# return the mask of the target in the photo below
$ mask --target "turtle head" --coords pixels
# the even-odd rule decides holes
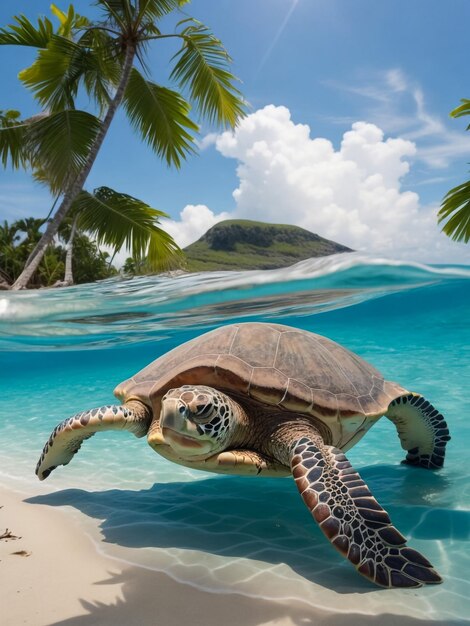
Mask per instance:
[[[161,430],[165,443],[169,444],[179,456],[196,460],[207,458],[225,449],[232,438],[237,424],[240,407],[225,394],[211,387],[186,385],[178,388],[169,390],[162,399],[162,406],[160,424]]]

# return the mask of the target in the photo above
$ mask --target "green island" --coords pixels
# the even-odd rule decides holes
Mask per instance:
[[[324,256],[344,252],[352,252],[350,248],[327,239],[297,226],[282,224],[273,224],[259,221],[243,220],[225,220],[214,225],[196,242],[184,248],[186,260],[186,269],[191,272],[202,271],[227,270],[270,269],[288,266],[307,258]]]
[[[187,272],[227,270],[263,270],[285,267],[305,259],[352,251],[350,248],[293,225],[277,224],[247,220],[225,220],[214,225],[200,239],[183,249],[170,269]],[[85,232],[77,232],[73,239],[73,246],[69,246],[71,226],[70,220],[65,220],[60,229],[57,241],[49,246],[30,284],[31,288],[59,286],[64,286],[63,278],[66,265],[72,262],[70,258],[73,251],[74,283],[79,284],[109,278],[120,274],[127,276],[150,274],[157,272],[144,260],[130,256],[119,271],[113,264],[113,257],[99,247]],[[44,220],[29,218],[10,223],[0,224],[0,289],[8,289],[20,274],[25,263],[40,238]]]
[[[165,165],[179,169],[185,160],[199,151],[201,144],[197,138],[205,123],[214,133],[235,131],[249,114],[249,103],[238,87],[238,79],[231,71],[232,59],[219,38],[204,23],[181,10],[190,0],[96,0],[93,18],[78,13],[71,4],[66,11],[51,4],[52,20],[42,14],[32,21],[22,13],[12,17],[12,23],[0,28],[0,46],[34,49],[37,55],[31,65],[21,70],[17,76],[35,100],[35,113],[23,115],[17,108],[0,109],[0,163],[3,168],[28,171],[36,182],[46,186],[50,194],[50,207],[45,218],[13,216],[13,221],[0,223],[0,290],[65,286],[108,278],[118,271],[112,264],[117,253],[126,249],[130,255],[120,272],[127,275],[149,274],[176,269],[184,271],[266,269],[288,266],[302,259],[350,251],[346,247],[294,226],[235,220],[219,223],[183,252],[177,242],[161,226],[160,219],[170,215],[123,191],[111,188],[104,179],[96,188],[89,190],[87,180],[117,113],[120,109],[138,137]],[[447,235],[457,241],[470,242],[470,180],[451,189],[444,198],[436,218]],[[170,39],[177,45],[163,72],[159,69],[158,83],[153,81],[151,67],[145,63],[149,48]],[[470,99],[464,99],[450,114],[454,119],[470,115]],[[177,21],[164,33],[157,24],[172,13]],[[88,101],[86,111],[76,106]]]

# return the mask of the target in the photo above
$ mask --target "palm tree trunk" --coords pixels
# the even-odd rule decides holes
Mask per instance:
[[[134,45],[128,45],[120,81],[114,97],[109,106],[99,131],[96,137],[85,164],[81,172],[64,194],[61,205],[50,222],[37,247],[34,255],[29,264],[25,268],[12,287],[13,290],[24,289],[33,275],[40,263],[48,246],[55,236],[62,221],[67,214],[75,198],[82,189],[99,151],[116,112],[122,100],[128,82],[136,51]]]
[[[25,268],[29,265],[36,254],[38,249],[39,243],[39,241],[29,255],[25,264]],[[48,214],[44,220],[43,224],[44,223],[48,221],[60,197],[60,194],[56,196],[56,197]]]
[[[77,218],[76,216],[73,222],[70,236],[67,245],[65,265],[64,282],[67,286],[73,285],[74,282],[73,277],[73,242],[77,227]]]

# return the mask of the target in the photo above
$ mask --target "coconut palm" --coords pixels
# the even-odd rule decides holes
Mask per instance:
[[[14,245],[21,238],[18,232],[18,227],[16,222],[10,225],[5,219],[3,223],[4,224],[0,224],[0,251],[4,250],[6,246],[10,245]]]
[[[9,225],[6,220],[0,227],[0,275],[8,285],[14,282],[20,274],[31,251],[37,243],[41,236],[40,230],[45,221],[37,218],[27,217],[16,221]],[[60,249],[51,245],[47,252],[47,264],[50,269],[59,263]],[[49,284],[45,278],[49,274],[45,264],[46,255],[42,261],[38,269],[39,275],[35,281],[37,287],[45,284]]]
[[[0,227],[0,267],[3,277],[8,283],[12,283],[19,276],[28,256],[41,237],[40,227],[44,224],[44,220],[30,217],[17,220],[9,225],[6,219]]]
[[[10,225],[6,220],[0,225],[0,277],[3,279],[0,282],[12,283],[17,275],[18,270],[21,266],[21,257],[18,252],[18,247],[17,245],[21,238],[16,223]]]
[[[37,228],[42,221],[35,218],[30,217],[10,223],[4,221],[0,226],[0,289],[6,289],[19,275],[31,248],[41,235]],[[76,274],[76,282],[80,283],[93,281],[111,277],[117,273],[115,268],[111,264],[109,254],[100,250],[95,241],[90,240],[85,233],[78,231],[74,241],[74,274]],[[58,232],[58,236],[48,248],[33,279],[34,287],[53,286],[58,283],[62,283],[66,261],[66,248],[62,243],[70,239],[71,224],[75,218],[69,215],[62,223]]]
[[[186,93],[202,117],[223,126],[234,126],[244,111],[244,103],[240,93],[234,86],[234,78],[228,70],[230,58],[220,42],[205,25],[192,18],[182,19],[173,33],[163,34],[158,25],[161,19],[186,4],[187,0],[97,0],[96,5],[102,10],[103,20],[95,23],[75,13],[72,5],[66,14],[53,7],[60,24],[56,31],[48,18],[39,18],[37,27],[23,16],[14,17],[15,23],[0,31],[0,44],[31,46],[39,49],[36,61],[19,76],[47,113],[38,119],[32,119],[0,129],[0,153],[4,164],[10,163],[13,167],[28,166],[45,173],[52,189],[61,195],[61,203],[39,243],[31,260],[14,285],[15,289],[24,288],[39,264],[43,255],[84,184],[118,108],[123,105],[132,126],[157,155],[165,159],[168,165],[180,166],[181,160],[196,150],[194,134],[199,128],[189,116],[190,106],[182,92]],[[149,43],[172,37],[180,41],[181,47],[172,58],[173,68],[169,76],[183,92],[172,90],[152,82],[135,65],[137,61],[145,68],[145,52]],[[96,104],[100,117],[75,109],[75,99],[81,87]],[[168,255],[174,253],[174,247],[166,250]]]
[[[39,218],[29,217],[20,219],[14,222],[13,226],[17,228],[21,232],[25,234],[29,246],[33,247],[32,246],[38,242],[41,237],[41,233],[40,229],[44,224],[46,220]]]
[[[444,198],[440,209],[438,213],[438,221],[441,222],[447,220],[442,230],[446,234],[454,240],[468,242],[470,239],[470,180],[455,187],[448,192]],[[462,104],[449,114],[453,117],[460,117],[466,115],[470,115],[470,99],[461,99]],[[466,130],[470,130],[470,123]]]
[[[127,195],[102,186],[92,194],[82,191],[76,198],[68,214],[73,213],[73,222],[60,233],[63,239],[65,231],[67,235],[65,270],[64,280],[58,281],[63,285],[73,284],[72,262],[74,237],[77,231],[88,231],[96,240],[112,248],[115,254],[124,246],[137,255],[145,254],[148,258],[147,271],[166,269],[180,263],[180,250],[171,237],[159,227],[159,218],[170,217],[166,213],[152,208],[142,201]],[[10,132],[17,132],[19,123],[24,125],[21,155],[24,157],[31,125],[47,118],[47,114],[28,119],[23,122],[19,121],[20,113],[16,111],[0,111],[0,127]],[[42,236],[38,229],[49,219],[49,215],[46,219],[27,218],[16,222],[18,230],[25,232],[28,252],[26,264],[27,266],[37,251],[37,245]],[[46,169],[43,162],[35,160],[35,153],[31,151],[27,159],[35,178],[55,192],[59,187],[56,176],[58,168],[54,165]]]
[[[124,247],[131,250],[137,256],[147,255],[149,270],[165,269],[171,266],[165,251],[175,245],[171,236],[158,226],[160,217],[170,217],[165,213],[151,207],[140,200],[126,194],[117,192],[107,187],[100,187],[92,193],[83,190],[76,196],[69,213],[71,220],[67,235],[67,239],[64,284],[73,284],[72,260],[73,256],[73,242],[76,234],[81,232],[90,235],[98,245],[104,245],[113,249],[113,256]],[[178,257],[177,263],[182,262]]]

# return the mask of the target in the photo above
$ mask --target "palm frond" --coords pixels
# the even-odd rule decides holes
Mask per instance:
[[[51,39],[46,48],[40,50],[36,61],[29,67],[19,72],[19,77],[26,87],[30,88],[41,105],[52,110],[60,110],[66,108],[74,108],[74,101],[78,91],[80,79],[89,67],[88,54],[86,50],[69,39],[55,35]]]
[[[96,0],[95,5],[102,9],[106,20],[115,24],[120,29],[124,31],[128,28],[132,14],[131,8],[128,0]]]
[[[0,110],[0,126],[14,125],[18,123],[20,116],[21,118],[21,113],[17,110],[11,109],[6,110]]]
[[[110,103],[113,93],[113,88],[118,84],[122,71],[122,67],[115,57],[110,56],[107,50],[103,49],[103,55],[99,54],[90,55],[90,67],[84,76],[83,81],[84,86],[90,98],[94,100],[97,104],[101,115],[103,115]]]
[[[98,104],[101,114],[105,111],[112,97],[112,91],[118,85],[122,72],[122,52],[119,40],[112,37],[106,32],[98,27],[93,29],[88,29],[78,38],[77,43],[81,46],[88,48],[88,68],[83,77],[83,84],[89,96]]]
[[[194,138],[188,131],[197,131],[198,127],[189,117],[190,106],[179,93],[160,86],[147,80],[134,68],[131,73],[124,97],[124,105],[132,125],[157,154],[165,159],[169,165],[180,166],[181,160],[194,150]]]
[[[470,239],[470,181],[468,181],[450,190],[445,196],[438,214],[438,223],[448,220],[442,228],[444,233],[456,241],[463,241],[467,243]]]
[[[90,23],[89,19],[76,13],[72,3],[69,7],[67,13],[66,13],[53,4],[51,4],[50,7],[51,11],[58,19],[60,23],[57,33],[63,37],[72,38],[75,32],[80,29],[87,27]]]
[[[14,45],[31,46],[37,48],[45,48],[49,42],[54,33],[54,28],[52,22],[47,18],[38,18],[38,24],[36,28],[24,15],[20,15],[13,18],[16,23],[8,25],[6,28],[0,28],[0,45]]]
[[[95,235],[98,245],[103,244],[110,246],[117,252],[124,247],[131,252],[133,256],[140,258],[147,257],[148,262],[152,269],[157,270],[173,266],[179,262],[182,252],[170,235],[161,229],[158,225],[159,217],[167,217],[166,214],[129,195],[117,192],[107,187],[100,187],[91,194],[85,191],[80,192],[72,206],[72,210],[78,217],[78,224],[81,229]]]
[[[166,15],[188,3],[190,0],[137,0],[135,4],[136,4],[137,13],[136,17],[137,25],[145,25],[145,23],[161,19]]]
[[[450,114],[453,117],[460,117],[464,115],[470,115],[470,99],[461,99],[461,105],[453,110]]]
[[[39,51],[37,59],[31,66],[20,72],[19,76],[25,85],[32,90],[40,104],[52,111],[67,108],[74,108],[74,101],[82,81],[89,95],[97,100],[102,109],[109,103],[111,87],[119,81],[121,66],[116,57],[111,54],[112,42],[106,34],[94,32],[93,47],[85,47],[82,42],[76,43],[66,38],[58,36],[53,36],[47,47]],[[88,41],[93,37],[89,34]]]
[[[24,168],[28,166],[29,162],[28,155],[25,149],[24,142],[24,135],[26,128],[26,124],[20,120],[20,113],[17,111],[9,110],[7,111],[0,111],[0,157],[3,167],[7,168],[10,165],[13,169]]]
[[[58,193],[64,190],[75,178],[84,166],[92,145],[101,126],[100,120],[87,112],[76,110],[65,110],[48,115],[28,125],[24,139],[24,143],[33,169],[42,171],[53,193]]]
[[[228,65],[231,60],[221,41],[214,36],[207,27],[195,20],[187,19],[179,24],[188,24],[181,30],[180,35],[184,41],[183,46],[173,57],[176,63],[170,77],[176,80],[182,88],[188,88],[192,99],[196,102],[199,112],[210,121],[223,125],[235,126],[237,122],[245,113],[245,103],[240,92],[233,84],[236,79],[228,70]]]
[[[470,115],[470,99],[461,99],[462,104],[458,107],[451,111],[450,115],[456,118],[461,117],[465,115]],[[470,125],[469,123],[466,130],[470,130]]]

